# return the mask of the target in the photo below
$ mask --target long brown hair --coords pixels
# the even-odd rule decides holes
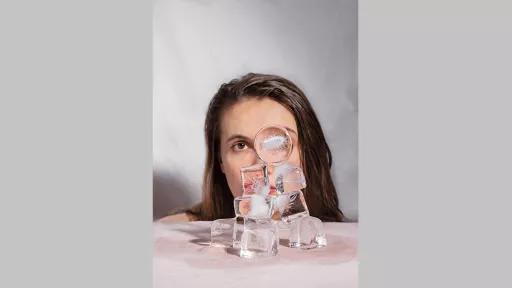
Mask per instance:
[[[324,221],[343,221],[343,215],[340,209],[336,190],[331,177],[330,170],[332,163],[332,155],[322,131],[321,126],[310,103],[303,92],[293,83],[285,78],[274,75],[250,73],[242,77],[223,84],[221,86],[210,102],[205,120],[204,129],[207,152],[203,182],[203,198],[200,204],[187,211],[200,220],[211,220],[234,217],[233,200],[226,178],[220,168],[220,123],[221,115],[226,108],[244,98],[249,97],[262,98],[266,97],[280,103],[293,114],[297,125],[301,161],[306,179],[307,186],[303,192],[311,216],[316,217]]]

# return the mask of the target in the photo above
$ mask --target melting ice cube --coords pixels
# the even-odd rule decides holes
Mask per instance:
[[[275,222],[269,219],[261,220],[256,220],[245,217],[244,230],[241,237],[240,248],[240,257],[247,258],[263,257],[268,256],[273,256],[277,255],[278,251],[277,249],[279,238],[278,230]]]
[[[289,246],[293,248],[310,249],[319,247],[323,247],[327,245],[327,240],[324,232],[323,225],[320,219],[310,216],[306,216],[295,219],[291,224],[290,232],[289,237]]]
[[[225,219],[217,219],[211,223],[211,239],[210,246],[217,247],[222,247],[226,248],[234,246],[233,245],[234,232],[235,218],[229,218]]]

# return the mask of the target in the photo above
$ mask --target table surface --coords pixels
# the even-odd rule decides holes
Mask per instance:
[[[277,256],[253,259],[240,258],[232,249],[213,247],[209,246],[211,221],[197,221],[184,223],[161,223],[157,222],[153,223],[154,243],[153,272],[154,287],[235,287],[239,288],[262,287],[270,286],[283,288],[302,287],[342,287],[346,288],[358,286],[358,259],[357,252],[358,240],[357,233],[358,223],[340,223],[324,222],[324,227],[327,239],[327,247],[305,250],[290,248],[284,245],[286,233],[280,233],[281,242]]]

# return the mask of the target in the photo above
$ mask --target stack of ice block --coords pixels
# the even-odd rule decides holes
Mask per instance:
[[[273,256],[278,253],[279,229],[289,229],[289,247],[307,249],[326,246],[326,239],[321,221],[317,218],[310,216],[303,194],[301,190],[307,186],[302,169],[286,163],[292,150],[292,140],[286,129],[278,126],[269,126],[261,129],[256,135],[253,146],[258,156],[264,163],[241,168],[241,175],[243,195],[234,199],[235,218],[227,219],[220,219],[213,221],[211,228],[211,246],[222,247],[231,247],[239,249],[241,257],[248,258],[263,256]]]
[[[289,229],[288,247],[306,249],[326,246],[326,240],[321,220],[310,215],[301,189],[305,188],[305,179],[301,169],[287,164],[283,164],[279,166],[271,166],[264,164],[259,164],[253,166],[242,168],[243,195],[234,199],[235,218],[215,220],[212,224],[211,233],[211,245],[218,247],[231,247],[239,249],[239,256],[246,258],[252,258],[262,256],[273,256],[278,253],[279,229]]]

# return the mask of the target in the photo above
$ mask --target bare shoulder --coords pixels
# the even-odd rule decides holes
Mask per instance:
[[[194,221],[193,217],[192,217],[186,213],[180,213],[176,214],[164,217],[157,220],[157,222],[162,223],[168,223],[187,222]]]

